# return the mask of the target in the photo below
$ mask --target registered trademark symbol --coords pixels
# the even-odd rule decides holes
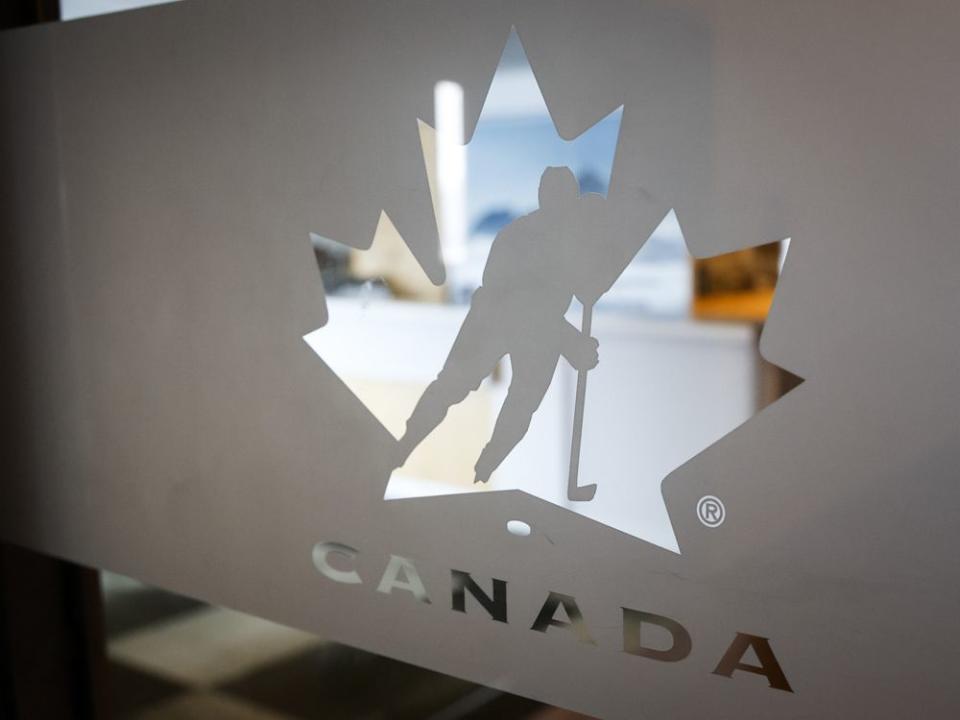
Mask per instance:
[[[697,515],[703,525],[710,528],[715,528],[720,526],[725,520],[725,509],[724,505],[720,499],[712,495],[708,495],[701,498],[697,505]]]

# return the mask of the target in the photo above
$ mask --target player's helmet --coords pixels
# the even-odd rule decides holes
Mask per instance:
[[[573,173],[568,167],[556,166],[546,168],[541,177],[539,188],[539,208],[564,207],[580,196],[579,184]]]

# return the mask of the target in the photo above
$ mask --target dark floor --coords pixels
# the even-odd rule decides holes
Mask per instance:
[[[340,720],[480,720],[487,719],[574,720],[585,717],[554,709],[532,701],[326,641],[292,629],[235,612],[206,605],[142,585],[116,575],[104,575],[104,591],[113,709],[116,720],[206,720]]]

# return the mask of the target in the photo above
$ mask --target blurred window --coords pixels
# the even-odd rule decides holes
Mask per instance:
[[[60,0],[61,16],[62,21],[134,9],[149,6],[170,3],[178,0]]]

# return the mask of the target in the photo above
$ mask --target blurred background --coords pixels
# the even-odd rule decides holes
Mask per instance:
[[[143,720],[291,720],[348,719],[471,720],[513,718],[536,720],[575,720],[586,717],[341,645],[297,630],[223,608],[213,607],[110,573],[102,574],[109,700],[113,717]]]

